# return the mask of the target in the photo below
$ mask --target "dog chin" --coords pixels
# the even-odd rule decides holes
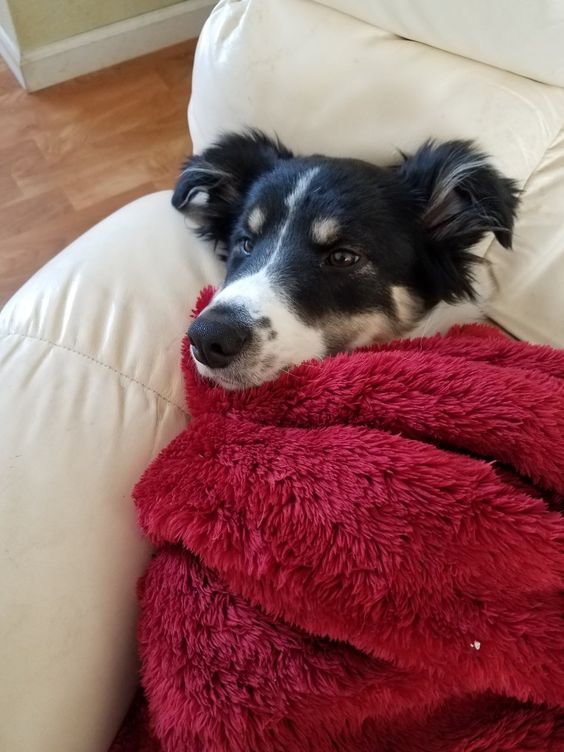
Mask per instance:
[[[203,377],[213,382],[224,389],[232,391],[248,389],[262,384],[275,379],[283,369],[281,368],[277,369],[273,368],[267,370],[263,369],[241,371],[232,369],[211,369],[193,358],[198,372]]]

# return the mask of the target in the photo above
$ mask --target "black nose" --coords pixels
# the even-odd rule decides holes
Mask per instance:
[[[249,324],[239,318],[236,312],[225,309],[209,310],[201,313],[189,327],[188,336],[193,348],[194,357],[200,362],[212,369],[223,368],[227,366],[240,354],[251,335],[251,328]]]

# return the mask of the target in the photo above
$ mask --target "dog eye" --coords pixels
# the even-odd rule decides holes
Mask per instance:
[[[249,255],[253,249],[253,243],[251,239],[247,237],[240,239],[239,245],[240,249],[245,255]]]
[[[360,255],[352,251],[346,250],[336,250],[329,254],[326,259],[327,264],[334,267],[350,267],[357,263],[360,259]]]

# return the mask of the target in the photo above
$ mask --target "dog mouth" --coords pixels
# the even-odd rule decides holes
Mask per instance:
[[[212,369],[199,361],[195,356],[193,347],[190,347],[191,355],[200,376],[227,390],[231,391],[248,389],[276,379],[280,373],[290,368],[290,364],[286,365],[275,364],[273,356],[266,356],[251,364],[235,364],[226,368]]]
[[[192,344],[191,355],[200,376],[227,390],[245,390],[275,380],[281,374],[307,361],[320,360],[329,356],[367,346],[377,341],[388,341],[398,335],[393,321],[382,312],[378,311],[346,317],[342,315],[327,317],[318,328],[302,326],[294,331],[292,338],[281,336],[271,338],[267,327],[261,326],[261,319],[240,354],[226,364],[214,367],[210,363],[204,362],[197,348]],[[279,326],[277,331],[284,331]]]

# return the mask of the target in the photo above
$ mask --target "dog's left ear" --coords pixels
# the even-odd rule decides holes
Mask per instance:
[[[278,160],[292,158],[292,153],[276,140],[257,130],[249,130],[242,133],[227,133],[201,154],[189,158],[183,166],[172,197],[172,205],[195,221],[200,236],[215,243],[220,254],[227,245],[233,228],[240,213],[246,195],[252,185],[259,177],[272,169]]]
[[[493,167],[488,158],[471,141],[451,141],[441,144],[427,142],[412,156],[408,156],[399,168],[399,173],[410,189],[417,201],[421,221],[432,242],[444,247],[444,251],[454,253],[468,249],[479,241],[490,230],[504,247],[510,248],[518,200],[518,189],[515,182],[505,177]]]

